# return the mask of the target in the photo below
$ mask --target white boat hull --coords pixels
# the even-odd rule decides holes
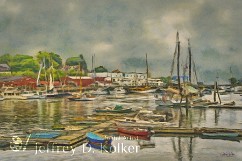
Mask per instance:
[[[156,89],[150,89],[148,90],[140,90],[142,91],[135,90],[131,90],[131,92],[136,93],[141,93],[139,94],[148,93],[152,93],[156,91]]]
[[[27,97],[21,96],[4,96],[4,99],[14,99],[23,100],[27,100]]]
[[[131,126],[145,127],[149,127],[162,126],[167,125],[167,122],[156,122],[141,120],[125,119],[127,120],[120,119],[116,119],[115,121],[117,126],[125,127],[126,126],[131,127],[129,126],[133,127]]]
[[[220,95],[220,98],[223,103],[224,102],[229,102],[234,101],[238,100],[237,101],[241,99],[241,96],[239,94],[229,93],[230,94]],[[210,95],[206,95],[201,98],[204,100],[208,100],[212,102],[214,101],[214,95],[213,93]],[[218,101],[219,99],[217,95],[216,96],[216,100]]]
[[[174,105],[172,101],[168,100],[169,101],[165,101],[165,102],[160,99],[156,100],[155,99],[155,103],[159,106],[173,106]]]
[[[97,98],[69,98],[69,100],[74,101],[93,101]]]

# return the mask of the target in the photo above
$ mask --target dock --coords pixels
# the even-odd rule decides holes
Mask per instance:
[[[56,149],[59,145],[59,147],[66,147],[66,150],[77,147],[87,142],[86,137],[86,132],[105,133],[105,134],[117,132],[117,128],[114,124],[114,120],[109,120],[111,121],[104,122],[97,125],[88,126],[84,127],[81,129],[72,131],[60,130],[58,131],[62,132],[61,136],[52,139],[48,139],[32,138],[28,139],[28,135],[20,137],[21,140],[27,151],[28,150],[34,150],[36,145],[41,146],[55,145]],[[195,136],[199,136],[203,134],[201,133],[216,133],[221,132],[226,133],[238,133],[239,135],[238,139],[242,141],[242,129],[237,129],[219,128],[215,128],[201,127],[203,128],[196,127],[192,128],[170,127],[155,127],[152,129],[154,132],[156,137],[157,136],[169,137],[188,136],[192,137]],[[13,142],[13,138],[11,137],[0,137],[0,149],[5,150],[11,150],[11,143]]]
[[[221,108],[234,109],[242,109],[242,106],[230,105],[211,105],[207,107],[210,108]]]

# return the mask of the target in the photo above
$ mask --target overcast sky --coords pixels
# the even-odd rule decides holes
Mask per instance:
[[[33,55],[40,51],[44,51],[55,52],[65,58],[82,54],[87,61],[89,68],[91,67],[91,55],[95,53],[96,57],[96,66],[101,65],[106,66],[109,70],[118,69],[122,71],[130,71],[145,72],[145,53],[147,53],[150,67],[153,76],[165,76],[169,75],[173,55],[176,43],[175,37],[178,30],[180,34],[181,48],[181,55],[185,59],[187,52],[187,39],[190,37],[193,57],[196,63],[197,70],[200,81],[211,81],[215,80],[217,75],[223,80],[227,80],[230,76],[230,66],[235,77],[242,78],[242,57],[241,53],[242,49],[242,1],[240,0],[133,0],[0,0],[0,54],[10,53],[13,54],[26,54]]]

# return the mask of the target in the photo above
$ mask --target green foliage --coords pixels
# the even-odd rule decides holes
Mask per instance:
[[[5,77],[12,76],[12,74],[10,73],[0,73],[0,77]]]
[[[13,56],[9,54],[5,54],[1,56],[0,57],[0,63],[4,64],[8,64],[10,66],[12,73],[7,74],[1,74],[0,76],[29,76],[35,78],[37,78],[38,72],[40,67],[39,63],[43,63],[43,59],[45,62],[45,68],[41,69],[40,80],[44,80],[48,81],[50,73],[54,75],[54,80],[58,80],[61,78],[66,76],[67,74],[71,76],[78,76],[80,75],[80,71],[75,69],[72,69],[67,72],[66,72],[61,69],[62,65],[62,59],[59,55],[52,52],[39,51],[35,57],[27,55],[19,54]],[[66,64],[71,66],[75,65],[79,65],[81,62],[82,70],[83,70],[82,75],[86,75],[87,69],[87,64],[82,54],[78,57],[67,58]],[[97,71],[103,70],[102,68],[102,70],[98,68]],[[53,65],[53,68],[49,68]],[[105,68],[104,71],[108,71]]]
[[[66,60],[66,65],[73,66],[79,65],[80,63],[80,58],[78,57],[71,57]]]
[[[171,79],[171,77],[169,76],[167,77],[161,77],[161,80],[164,81],[162,82],[166,84],[170,83]]]
[[[33,60],[35,59],[31,56],[25,55],[16,54],[18,55],[13,56],[11,62],[9,62],[10,67],[12,72],[17,72],[22,71],[22,72],[26,71],[30,71],[37,72],[39,68],[39,65],[37,60]]]
[[[98,73],[108,72],[108,71],[105,67],[101,66],[95,68],[95,72]]]
[[[71,76],[79,76],[80,74],[80,72],[76,70],[72,69],[71,68],[68,72],[68,75]]]
[[[12,76],[26,76],[34,78],[37,78],[37,76],[35,72],[28,70],[26,71],[22,71],[14,72],[13,71]]]
[[[87,65],[85,60],[82,54],[78,57],[71,57],[67,59],[65,64],[69,66],[72,66],[81,65],[83,71],[84,69],[84,72],[87,72]]]
[[[13,62],[19,62],[29,59],[33,59],[33,57],[28,55],[18,54],[12,57],[12,59]]]
[[[10,54],[5,54],[1,56],[0,57],[0,64],[8,64],[9,66],[10,61],[11,63],[12,57]]]
[[[232,87],[235,87],[236,86],[238,82],[236,78],[233,77],[229,79],[230,82]]]
[[[45,61],[45,65],[46,69],[50,67],[53,63],[53,67],[55,68],[59,68],[62,67],[62,58],[60,57],[61,56],[52,52],[48,53],[50,52],[40,51],[39,51],[36,56],[37,59],[39,63],[43,63],[43,61]]]
[[[59,69],[50,70],[46,70],[44,68],[41,72],[40,76],[40,80],[47,81],[49,81],[50,75],[50,74],[54,76],[53,77],[55,81],[58,80],[59,80],[67,75],[67,74],[66,72]]]

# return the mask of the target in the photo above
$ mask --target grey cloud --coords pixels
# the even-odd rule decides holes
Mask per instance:
[[[227,1],[216,0],[214,1],[207,0],[199,1],[186,0],[182,1],[154,0],[115,0],[41,0],[10,0],[6,1],[0,1],[0,41],[1,47],[0,54],[9,53],[24,53],[33,55],[39,50],[53,51],[61,55],[65,58],[78,55],[82,53],[89,63],[90,67],[91,55],[95,53],[97,65],[106,65],[110,70],[118,68],[124,71],[132,71],[137,70],[141,72],[145,69],[140,63],[134,64],[127,63],[135,59],[144,60],[144,54],[148,52],[149,62],[152,70],[155,76],[164,76],[169,74],[173,54],[175,46],[175,34],[178,29],[180,32],[183,59],[185,59],[187,52],[187,44],[186,39],[191,37],[192,51],[202,79],[209,81],[214,80],[214,76],[218,71],[226,76],[220,78],[226,80],[229,74],[223,74],[228,71],[229,66],[233,65],[235,69],[239,69],[241,56],[242,32],[239,27],[242,25],[242,17],[241,2],[235,0]],[[235,70],[236,76],[241,77],[242,73],[241,70]]]

